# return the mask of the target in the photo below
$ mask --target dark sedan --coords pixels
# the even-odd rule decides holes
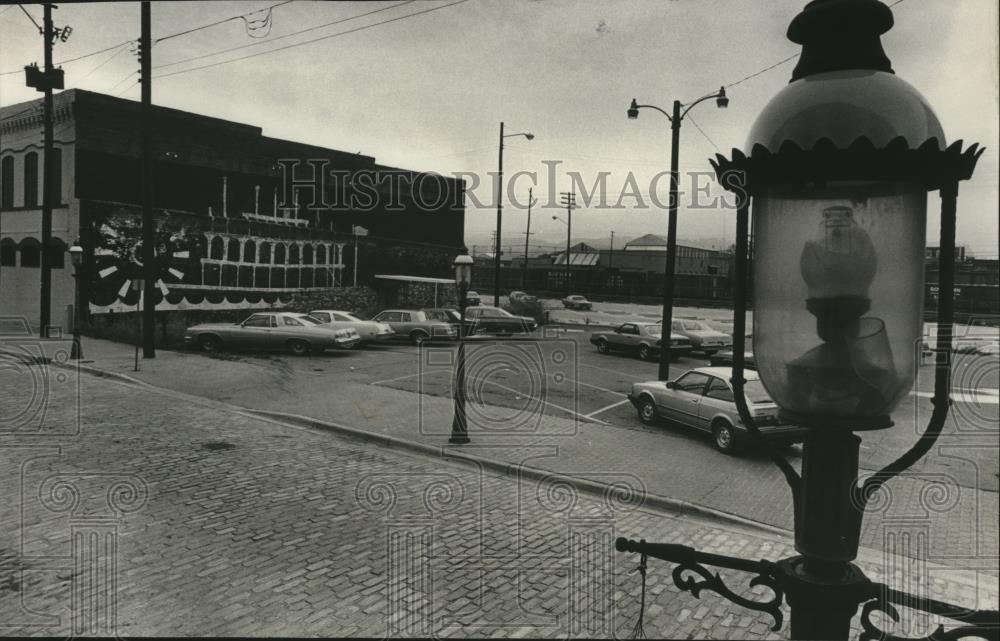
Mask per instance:
[[[598,351],[604,354],[614,351],[626,351],[635,353],[643,360],[647,360],[657,357],[660,351],[662,334],[660,323],[624,323],[614,330],[595,332],[590,336],[590,342],[596,346]],[[690,352],[692,348],[691,342],[686,338],[680,335],[672,333],[670,341],[669,355],[672,360]]]

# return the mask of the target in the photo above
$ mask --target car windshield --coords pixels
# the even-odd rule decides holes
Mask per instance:
[[[349,321],[361,321],[361,319],[354,315],[350,313],[341,312],[338,315],[344,318]]]
[[[710,328],[703,323],[696,321],[682,321],[682,326],[684,330],[691,331],[700,331],[709,330]]]
[[[748,402],[753,404],[764,403],[769,403],[773,402],[760,380],[748,380],[744,385],[744,393]]]
[[[323,322],[314,317],[309,315],[302,315],[300,316],[294,317],[307,324],[318,325],[323,324]]]

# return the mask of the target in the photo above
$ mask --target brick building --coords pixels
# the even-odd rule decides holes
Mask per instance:
[[[369,284],[377,271],[431,276],[450,277],[452,259],[464,240],[464,184],[457,180],[378,164],[373,157],[267,137],[259,127],[162,107],[153,107],[154,211],[157,227],[158,309],[240,307],[278,304],[293,291],[353,283],[356,264],[359,284]],[[81,291],[91,314],[135,308],[138,295],[129,285],[139,274],[141,218],[140,103],[72,88],[54,96],[55,181],[51,247],[53,324],[60,324],[65,307],[73,302],[73,278],[67,249],[78,239],[85,250]],[[0,314],[38,319],[40,290],[42,138],[42,99],[0,108]],[[351,233],[356,224],[369,233],[359,240]]]

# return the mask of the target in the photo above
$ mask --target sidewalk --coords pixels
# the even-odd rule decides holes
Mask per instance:
[[[621,485],[645,497],[646,504],[678,513],[692,513],[721,522],[753,526],[764,532],[790,534],[793,523],[790,493],[781,474],[763,456],[747,457],[752,477],[737,479],[723,471],[713,477],[706,477],[703,458],[677,458],[669,470],[648,454],[661,450],[664,442],[655,429],[602,425],[547,415],[518,415],[515,410],[469,403],[470,445],[447,446],[454,406],[451,399],[356,382],[342,382],[330,390],[322,375],[294,377],[279,367],[211,358],[195,353],[160,350],[154,360],[140,360],[141,371],[133,372],[134,347],[107,341],[87,339],[82,368],[202,397],[201,388],[219,385],[233,389],[233,398],[216,399],[240,405],[260,415],[374,440],[381,444],[437,456],[465,456],[498,471],[519,469],[538,478],[552,473],[588,482],[594,490]],[[959,486],[938,475],[921,475],[919,466],[890,482],[887,494],[874,498],[866,515],[860,544],[876,557],[885,549],[963,571],[982,571],[996,576],[998,548],[998,493]],[[961,451],[939,442],[943,455],[962,465]],[[900,549],[900,540],[909,541],[912,549]],[[720,466],[729,461],[720,455]]]

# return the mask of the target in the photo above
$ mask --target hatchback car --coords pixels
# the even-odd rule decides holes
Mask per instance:
[[[750,439],[745,426],[739,415],[735,402],[734,391],[729,381],[731,370],[723,367],[703,367],[690,370],[672,381],[653,381],[633,384],[628,398],[637,409],[640,420],[646,424],[653,424],[662,419],[711,433],[716,449],[727,454],[735,454]],[[767,392],[755,371],[745,370],[744,394],[750,413],[765,439],[785,444],[800,440],[803,433],[800,428],[782,423],[778,417],[778,408]]]

